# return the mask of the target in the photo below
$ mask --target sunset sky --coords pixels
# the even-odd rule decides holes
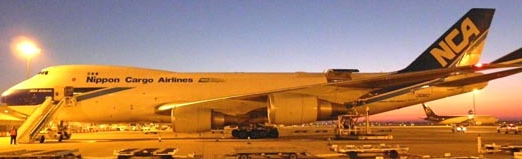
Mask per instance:
[[[0,8],[0,92],[25,79],[26,61],[11,50],[11,44],[15,38],[22,36],[36,40],[43,52],[31,61],[32,73],[49,66],[67,64],[96,64],[134,66],[182,72],[321,72],[330,68],[341,68],[358,69],[362,72],[385,72],[398,70],[405,67],[471,8],[495,8],[496,10],[482,57],[481,62],[490,62],[522,46],[522,2],[513,0],[501,1],[478,0],[474,1],[393,1],[370,0],[366,1],[308,1],[280,1],[272,0],[254,1],[230,0],[200,1],[196,0],[162,1],[157,0],[139,1],[94,0],[90,1],[35,1],[1,0]],[[477,113],[495,115],[502,119],[522,119],[520,111],[522,106],[522,75],[516,75],[490,82],[486,88],[475,94]],[[468,93],[427,103],[437,113],[443,115],[454,115],[465,114],[473,105],[473,93]],[[373,120],[417,120],[425,116],[420,104],[374,116]]]

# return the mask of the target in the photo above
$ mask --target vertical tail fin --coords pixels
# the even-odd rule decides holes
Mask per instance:
[[[470,10],[440,37],[407,67],[399,71],[399,73],[420,71],[422,71],[433,69],[443,68],[476,64],[479,61],[481,54],[495,10],[493,9],[487,9],[475,8]]]
[[[427,119],[431,119],[431,120],[439,118],[437,117],[439,116],[435,114],[431,109],[432,108],[430,108],[424,103],[422,103],[422,105],[427,117],[425,118]]]

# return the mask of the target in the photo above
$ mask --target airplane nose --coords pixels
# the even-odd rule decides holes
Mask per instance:
[[[6,91],[2,93],[0,97],[0,105],[4,105],[6,102],[6,95],[7,97],[9,93],[7,92],[9,91]]]
[[[24,105],[35,105],[40,104],[44,102],[47,96],[51,96],[52,97],[54,93],[54,89],[50,88],[44,88],[42,89],[23,89],[9,90],[3,93],[2,94],[1,98],[1,102],[4,103],[9,106]]]

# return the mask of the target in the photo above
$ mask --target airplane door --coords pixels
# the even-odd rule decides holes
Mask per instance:
[[[75,106],[76,104],[76,100],[73,98],[72,98],[74,95],[74,87],[70,86],[66,86],[65,88],[64,86],[64,97],[66,100],[66,104],[64,105],[69,106]]]
[[[68,98],[73,97],[74,93],[74,88],[71,86],[67,86],[63,87],[58,87],[54,89],[55,93],[54,99],[56,103],[57,102],[63,99],[64,98]]]
[[[66,86],[64,89],[64,96],[67,97],[73,97],[74,93],[74,88],[71,86]]]

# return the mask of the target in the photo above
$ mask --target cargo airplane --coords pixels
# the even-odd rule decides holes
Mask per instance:
[[[36,75],[10,88],[2,94],[1,101],[14,110],[28,114],[49,96],[56,103],[67,97],[73,97],[72,105],[61,107],[56,116],[56,120],[88,122],[171,122],[174,131],[187,133],[209,131],[213,129],[222,129],[226,126],[238,127],[233,135],[241,134],[255,136],[256,130],[241,128],[265,123],[289,125],[336,119],[339,114],[365,114],[367,109],[370,115],[384,112],[468,92],[485,87],[488,81],[520,72],[521,67],[511,67],[520,56],[512,56],[482,67],[476,67],[481,54],[495,9],[471,9],[407,67],[397,71],[381,73],[361,73],[355,69],[330,69],[326,72],[314,73],[297,72],[293,73],[185,73],[132,67],[97,65],[66,65],[49,67],[44,69]],[[479,71],[508,66],[509,70],[485,74]],[[277,130],[270,132],[272,137],[277,137]]]
[[[442,124],[449,125],[447,124],[458,125],[476,125],[491,124],[495,124],[498,120],[499,119],[495,117],[490,115],[475,115],[471,109],[468,115],[446,116],[440,116],[435,114],[427,105],[423,103],[422,105],[427,117],[423,119],[434,122],[438,124]]]

